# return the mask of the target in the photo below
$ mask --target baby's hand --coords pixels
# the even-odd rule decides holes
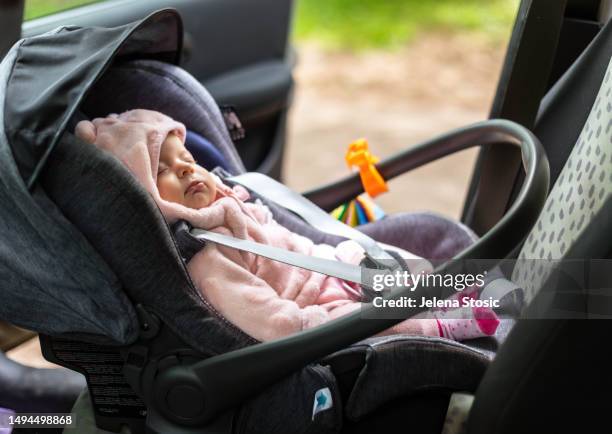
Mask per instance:
[[[320,294],[320,284],[317,282],[306,282],[301,289],[297,295],[295,301],[298,305],[301,308],[315,304]]]
[[[96,130],[94,124],[88,120],[84,120],[79,122],[76,126],[75,131],[75,135],[79,138],[90,144],[94,144],[96,137]]]

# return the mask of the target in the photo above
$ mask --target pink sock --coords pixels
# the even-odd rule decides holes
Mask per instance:
[[[499,320],[494,311],[488,308],[480,307],[469,308],[465,307],[446,311],[437,311],[432,313],[433,317],[437,320],[441,336],[450,339],[459,341],[477,338],[479,337],[490,336],[494,334],[499,324]]]

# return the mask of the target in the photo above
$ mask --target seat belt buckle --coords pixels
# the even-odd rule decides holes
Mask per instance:
[[[371,254],[366,251],[364,253],[364,257],[360,263],[361,268],[365,268],[379,270],[386,270],[392,272],[399,271],[403,271],[404,269],[398,260],[392,256],[389,256],[389,259],[378,259],[371,256]]]
[[[373,281],[373,276],[369,276],[371,272],[378,273],[378,272],[385,273],[390,273],[392,274],[398,271],[404,271],[401,265],[397,260],[381,259],[373,258],[368,252],[364,252],[364,257],[359,264],[362,270],[362,282],[361,286],[362,290],[362,302],[371,302],[374,298],[382,295],[382,291],[374,289],[375,288],[367,283],[371,280],[367,277],[372,277],[372,283]]]

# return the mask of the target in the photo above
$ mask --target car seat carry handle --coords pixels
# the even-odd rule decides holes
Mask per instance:
[[[345,263],[338,261],[310,256],[267,245],[243,239],[233,237],[201,229],[194,228],[189,232],[195,237],[207,241],[248,252],[290,265],[298,267],[362,285],[364,285],[362,277],[362,268],[359,266]]]
[[[316,228],[324,232],[353,240],[363,247],[368,257],[384,268],[388,268],[390,264],[397,264],[394,268],[401,268],[394,257],[380,247],[377,242],[362,232],[334,218],[302,195],[298,194],[279,182],[263,174],[255,172],[250,172],[228,178],[227,180],[240,184],[261,196],[293,212]],[[376,260],[383,260],[384,263],[380,263]]]
[[[384,319],[363,319],[377,317],[373,305],[364,305],[360,312],[355,312],[322,325],[279,340],[258,344],[209,358],[190,365],[173,367],[172,371],[158,379],[155,386],[158,396],[168,396],[177,387],[199,391],[204,409],[189,421],[181,420],[184,425],[200,426],[225,410],[234,407],[300,368],[340,349],[384,330],[400,322],[402,318]],[[416,167],[432,160],[472,146],[502,144],[520,146],[525,173],[525,179],[517,198],[508,211],[480,240],[459,254],[453,260],[435,268],[434,273],[455,273],[465,259],[504,258],[526,235],[537,219],[545,203],[549,180],[549,166],[541,144],[526,128],[509,121],[495,120],[480,123],[443,135],[406,152],[412,158],[387,160],[385,167],[388,173],[400,173],[403,167]],[[384,298],[396,300],[408,296],[418,299],[431,299],[446,293],[446,288],[420,287],[394,289]],[[406,318],[424,311],[426,307],[418,305],[405,310]]]
[[[449,155],[472,147],[493,145],[516,144],[517,123],[501,119],[494,119],[480,122],[442,134],[427,141],[412,145],[408,148],[382,160],[374,165],[384,179],[388,181],[398,176]],[[353,173],[338,180],[302,193],[304,197],[324,210],[329,211],[363,193],[363,186],[358,173]],[[528,129],[523,129],[526,133],[531,134]],[[525,163],[525,155],[523,154],[523,167]]]

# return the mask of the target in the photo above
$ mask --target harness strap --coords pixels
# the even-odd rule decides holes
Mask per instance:
[[[353,240],[363,247],[367,257],[381,268],[388,268],[391,264],[393,269],[403,269],[396,259],[378,245],[375,240],[363,233],[335,219],[309,200],[268,176],[254,172],[250,172],[227,178],[231,181],[244,186],[265,198],[293,212],[311,225],[324,232]],[[383,265],[376,260],[385,260]]]
[[[373,268],[366,266],[373,264],[362,263],[362,267],[337,261],[310,256],[247,240],[232,237],[201,229],[194,228],[189,231],[190,235],[197,239],[211,242],[251,253],[293,266],[334,277],[350,282],[359,284],[364,292],[359,296],[371,296],[371,289],[365,282],[363,271],[373,271]],[[497,278],[484,286],[480,298],[485,299],[489,298],[500,300],[510,293],[523,290],[520,286],[504,278]],[[398,256],[395,261],[404,261]]]
[[[193,228],[190,233],[196,238],[265,257],[269,259],[308,270],[335,277],[364,286],[362,275],[362,267],[337,261],[310,256],[243,239],[236,238],[201,229]]]

